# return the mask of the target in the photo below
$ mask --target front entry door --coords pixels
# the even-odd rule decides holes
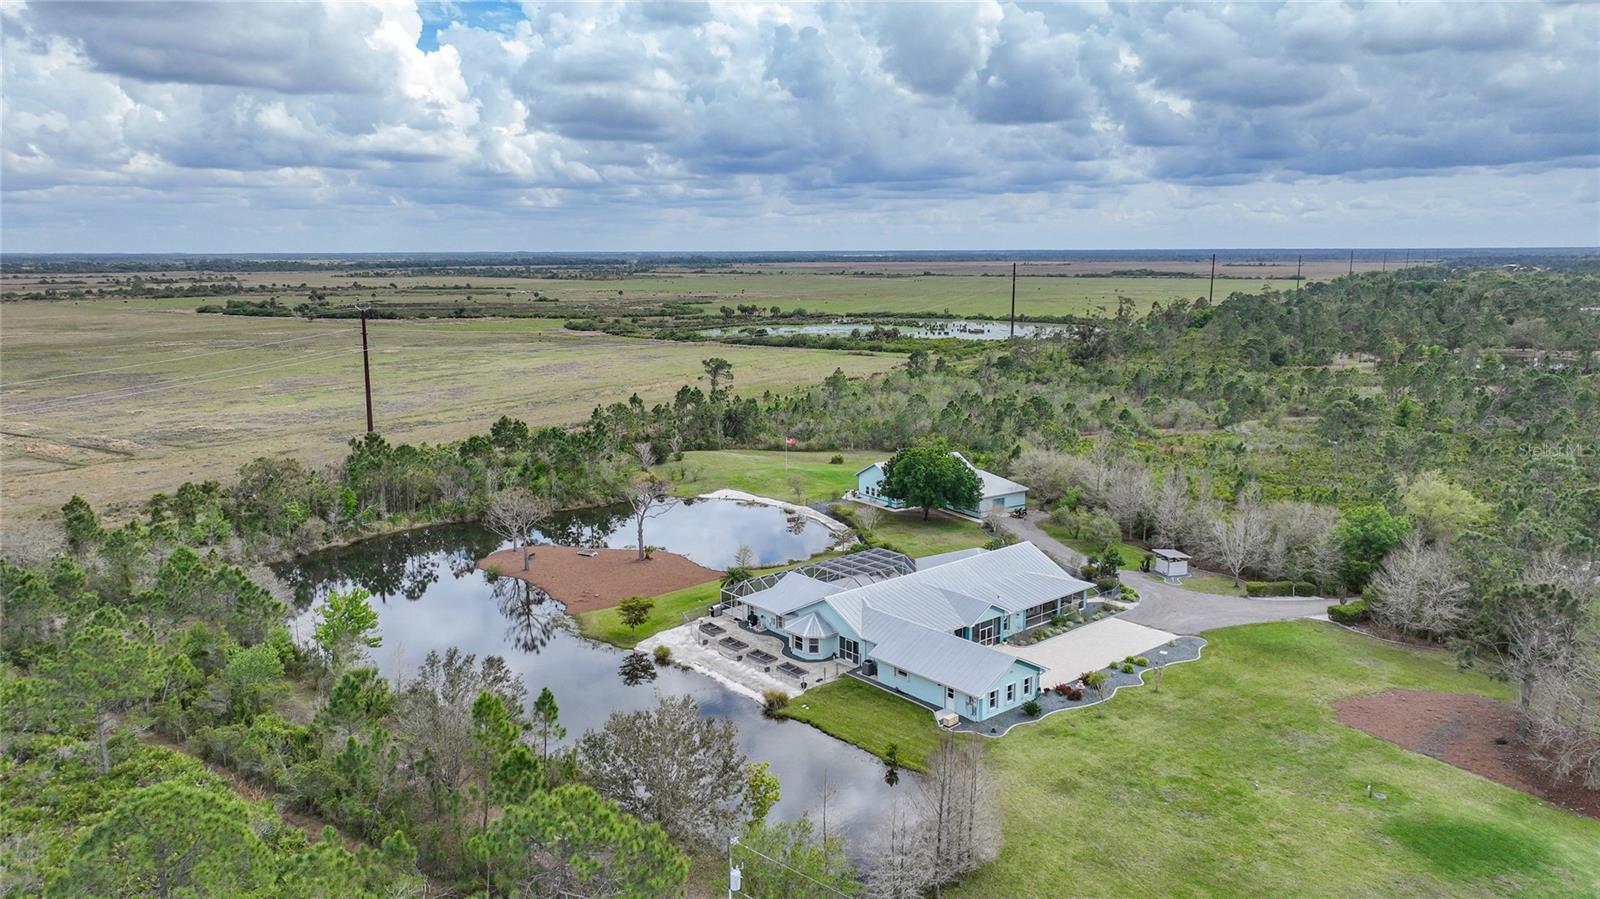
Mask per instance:
[[[944,710],[950,711],[955,709],[955,691],[949,687],[945,687],[945,696],[943,706]]]
[[[997,643],[999,619],[995,618],[978,624],[974,629],[974,641],[986,645],[992,645]]]

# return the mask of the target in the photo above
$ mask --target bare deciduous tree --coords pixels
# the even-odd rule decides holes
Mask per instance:
[[[1233,578],[1236,586],[1242,585],[1242,572],[1257,566],[1266,559],[1270,548],[1271,535],[1265,513],[1260,503],[1259,487],[1253,483],[1242,491],[1231,515],[1224,517],[1218,514],[1210,523],[1206,554],[1223,567]]]
[[[1050,506],[1063,497],[1075,484],[1073,476],[1075,469],[1072,455],[1060,451],[1045,449],[1029,449],[1023,451],[1012,464],[1012,470],[1017,479],[1028,485],[1032,498],[1042,506]]]
[[[1120,461],[1112,467],[1109,479],[1106,484],[1103,502],[1108,512],[1124,533],[1132,535],[1141,518],[1146,516],[1152,500],[1152,491],[1149,475],[1143,466],[1128,461]]]
[[[856,521],[859,527],[868,531],[876,529],[882,518],[882,512],[875,507],[864,505],[859,505],[854,510]]]
[[[553,512],[553,506],[547,498],[537,496],[524,488],[515,487],[498,492],[491,500],[485,520],[489,528],[502,538],[511,542],[522,549],[522,570],[528,570],[532,543],[538,527]]]
[[[1181,548],[1191,504],[1186,480],[1180,471],[1176,468],[1169,472],[1152,494],[1150,502],[1150,520],[1156,546]]]
[[[929,759],[928,772],[921,780],[918,796],[932,854],[931,864],[935,885],[953,880],[998,856],[1001,844],[997,784],[983,760],[984,745],[976,739],[959,740],[945,732]]]
[[[932,886],[933,870],[930,831],[917,811],[909,804],[896,799],[887,817],[872,830],[863,847],[862,875],[865,899],[921,899]]]
[[[667,511],[677,501],[671,494],[671,483],[646,471],[629,479],[626,498],[632,510],[635,526],[639,561],[647,558],[647,546],[644,536],[645,522]]]
[[[1457,563],[1448,551],[1441,546],[1427,544],[1420,535],[1414,533],[1387,555],[1372,578],[1372,598],[1369,608],[1373,619],[1403,632],[1443,637],[1453,631],[1465,615],[1464,605],[1468,595],[1467,585],[1460,575]]]
[[[1273,534],[1271,553],[1266,566],[1273,574],[1295,581],[1312,580],[1321,583],[1332,580],[1336,573],[1340,558],[1338,545],[1334,538],[1334,530],[1338,520],[1337,509],[1310,503],[1289,501],[1270,504],[1265,512]]]

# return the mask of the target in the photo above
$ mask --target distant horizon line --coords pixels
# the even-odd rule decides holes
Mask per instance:
[[[950,254],[1009,256],[1154,253],[1173,254],[1273,253],[1454,252],[1600,252],[1600,245],[1578,245],[1382,246],[1342,246],[1338,245],[1191,247],[1012,248],[1004,249],[953,248],[931,249],[686,249],[560,250],[552,249],[480,250],[453,249],[435,250],[374,250],[352,251],[302,250],[210,251],[202,250],[132,251],[108,250],[80,250],[62,251],[0,250],[0,258],[21,257],[252,257],[475,256],[777,256],[856,257]]]

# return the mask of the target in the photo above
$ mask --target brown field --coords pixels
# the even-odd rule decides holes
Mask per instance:
[[[0,308],[0,514],[6,519],[59,506],[75,492],[98,504],[140,500],[190,480],[228,477],[247,461],[263,455],[292,454],[316,465],[339,462],[348,440],[364,430],[359,325],[355,322],[200,315],[189,301],[11,302]],[[625,400],[633,393],[654,402],[703,377],[700,360],[715,354],[733,361],[736,390],[756,392],[818,382],[837,367],[856,378],[899,364],[900,356],[652,341],[562,331],[558,320],[479,320],[371,322],[372,375],[378,431],[396,441],[447,441],[483,431],[502,414],[545,425],[581,421],[597,403]]]

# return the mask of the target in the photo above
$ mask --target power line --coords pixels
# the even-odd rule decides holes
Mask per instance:
[[[827,891],[844,899],[853,899],[850,895],[831,885],[817,879],[806,873],[783,862],[766,855],[761,852],[734,840],[731,845],[736,846],[754,854],[813,883]],[[740,889],[740,895],[750,895]]]
[[[336,334],[341,332],[329,330],[323,333],[302,336],[248,346],[177,356],[161,359],[91,370],[4,383],[3,388],[8,389],[14,387],[75,377],[114,372],[139,367],[158,365],[217,355],[244,352],[299,341],[318,339]]]

